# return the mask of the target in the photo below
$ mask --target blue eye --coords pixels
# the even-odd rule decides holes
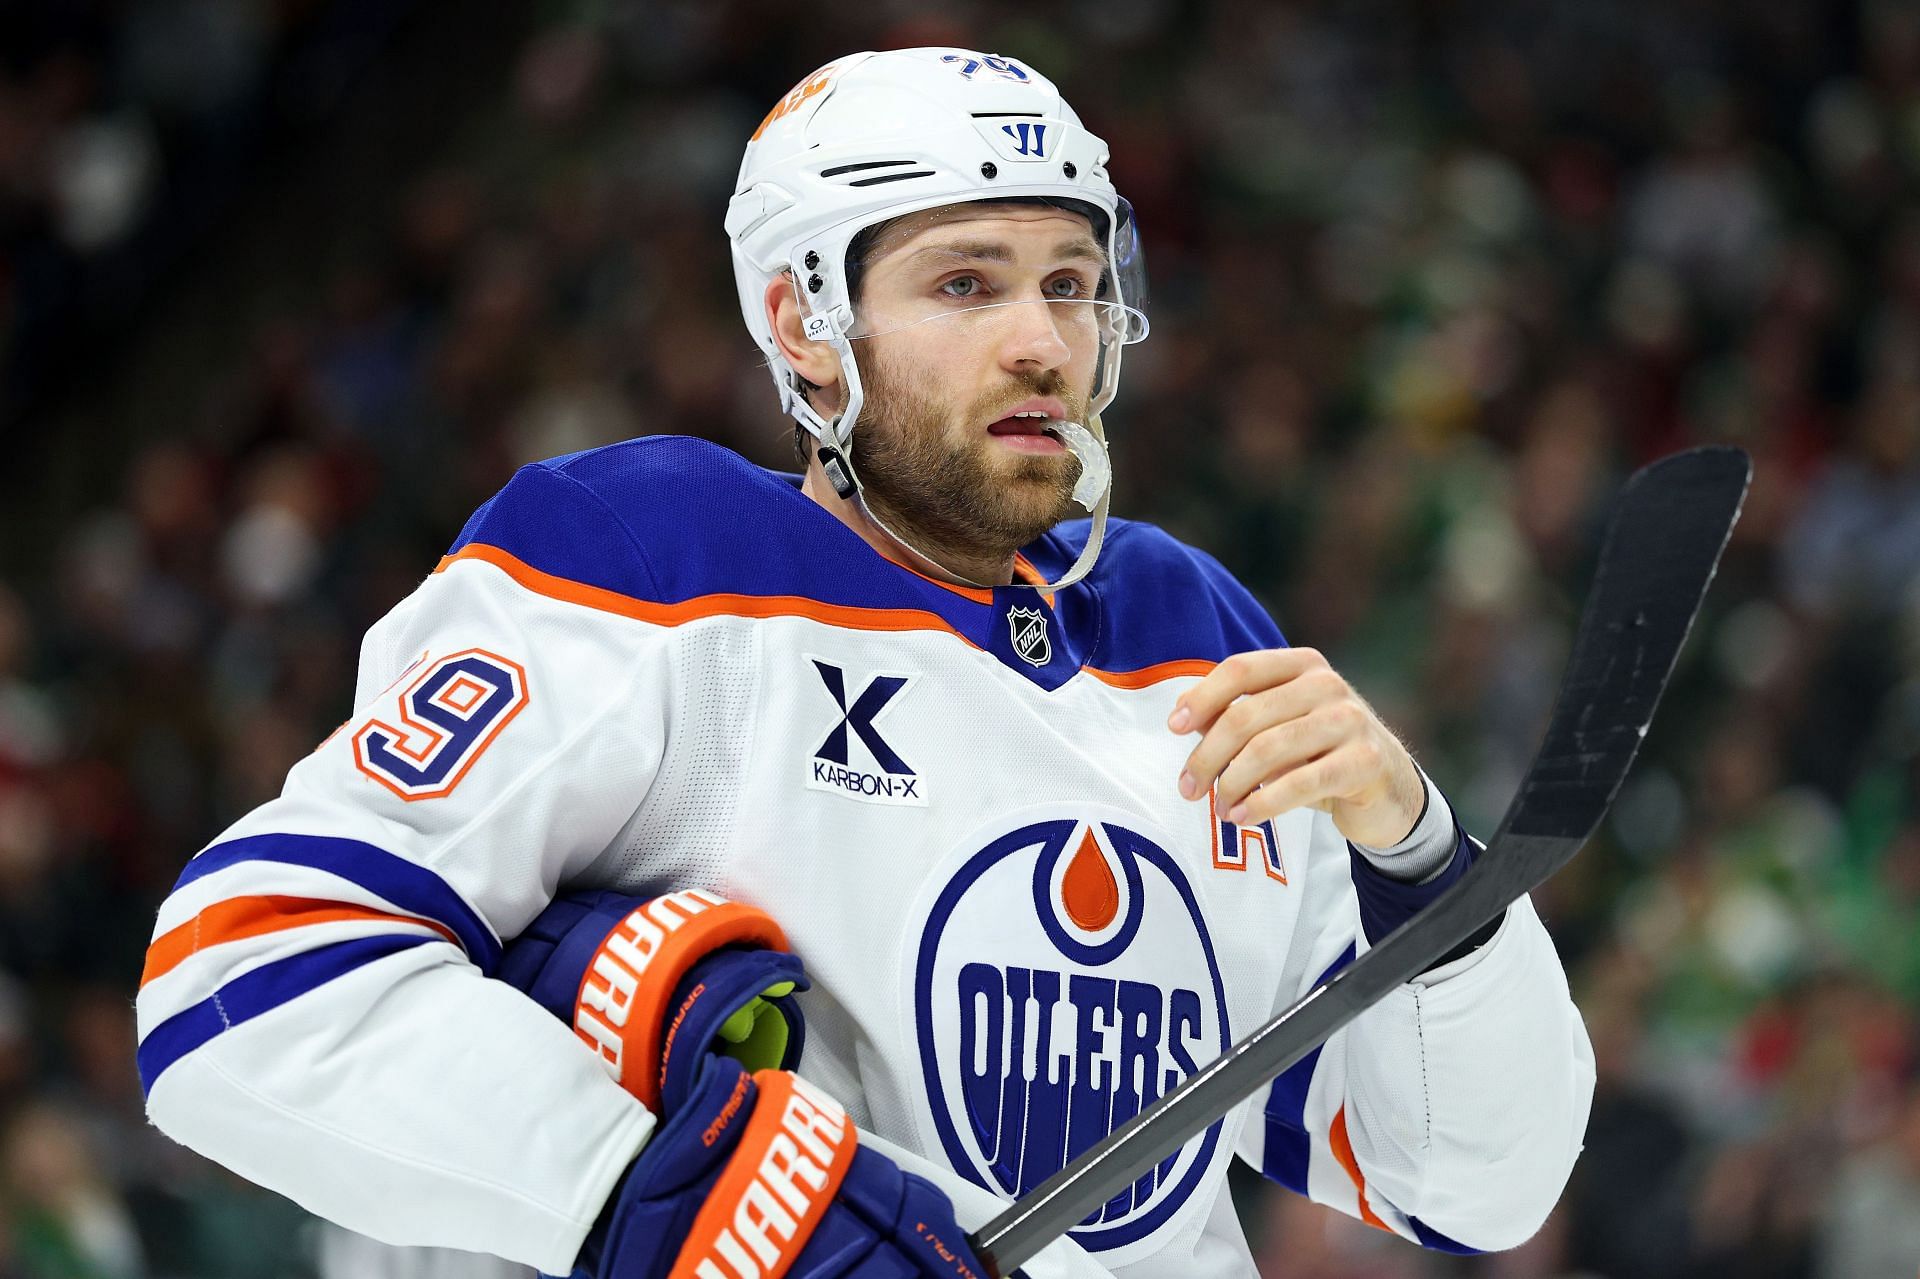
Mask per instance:
[[[1085,291],[1083,282],[1075,276],[1061,276],[1049,282],[1049,287],[1057,297],[1068,298],[1077,297],[1083,295]]]
[[[939,286],[941,291],[951,297],[964,298],[975,296],[979,290],[980,282],[976,276],[961,276],[945,282]],[[961,289],[955,286],[966,286]]]

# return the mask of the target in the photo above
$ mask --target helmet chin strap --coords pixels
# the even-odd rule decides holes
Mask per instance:
[[[842,501],[855,501],[864,516],[903,549],[961,583],[981,589],[993,589],[993,584],[977,582],[954,570],[901,535],[878,516],[866,500],[863,486],[852,460],[853,429],[864,402],[864,386],[849,338],[836,325],[827,338],[839,356],[847,397],[846,406],[829,421],[822,418],[796,389],[792,407],[800,412],[819,446],[816,452],[826,478]],[[1052,423],[1044,429],[1079,460],[1081,469],[1072,494],[1074,501],[1092,515],[1089,536],[1081,554],[1057,581],[1038,584],[1017,581],[1010,584],[1048,594],[1079,582],[1090,572],[1102,548],[1110,504],[1112,471],[1104,430],[1098,411],[1093,411],[1086,425],[1069,422]],[[1102,407],[1111,400],[1111,384],[1095,405]]]
[[[1058,423],[1046,427],[1046,433],[1059,440],[1080,462],[1081,472],[1072,494],[1076,503],[1091,513],[1091,525],[1086,545],[1071,567],[1056,581],[1038,584],[1015,581],[1011,585],[1048,594],[1074,584],[1090,573],[1102,546],[1111,497],[1111,468],[1101,419],[1097,413],[1089,416],[1088,424]],[[865,517],[903,549],[961,583],[981,589],[992,589],[994,584],[978,582],[954,570],[889,526],[865,499],[864,486],[852,464],[849,445],[824,445],[816,451],[827,477],[841,499],[855,501]]]

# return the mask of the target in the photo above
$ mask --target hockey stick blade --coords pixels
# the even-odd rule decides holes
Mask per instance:
[[[1612,516],[1591,591],[1542,745],[1493,839],[1454,887],[1363,956],[1074,1159],[968,1239],[977,1254],[994,1274],[1007,1275],[1397,987],[1418,975],[1570,860],[1599,824],[1630,768],[1740,511],[1752,468],[1742,450],[1711,446],[1667,457],[1635,473],[1623,488]]]

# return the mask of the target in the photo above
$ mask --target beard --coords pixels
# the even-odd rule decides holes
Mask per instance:
[[[914,385],[912,373],[877,352],[855,352],[866,394],[856,428],[855,462],[868,504],[882,520],[937,561],[962,558],[996,560],[1010,556],[1073,513],[1072,491],[1082,468],[1073,453],[1023,454],[1000,448],[976,423],[984,423],[1033,395],[1060,399],[1070,420],[1085,421],[1084,404],[1056,370],[1011,376],[1008,386],[967,406],[960,416],[961,430],[942,406]]]

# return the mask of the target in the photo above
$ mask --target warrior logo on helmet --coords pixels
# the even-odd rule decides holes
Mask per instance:
[[[1129,816],[1072,807],[967,844],[934,894],[912,944],[912,1012],[928,1103],[922,1117],[929,1140],[961,1174],[989,1189],[1021,1196],[1230,1046],[1224,985],[1195,892],[1173,857]],[[1208,1172],[1225,1155],[1218,1123],[1088,1216],[1071,1235],[1113,1266],[1159,1246],[1148,1238],[1179,1221]]]

